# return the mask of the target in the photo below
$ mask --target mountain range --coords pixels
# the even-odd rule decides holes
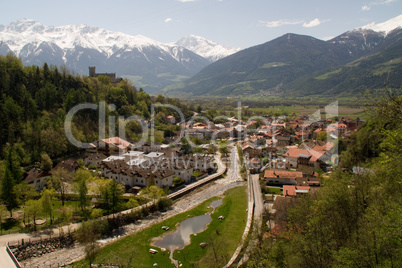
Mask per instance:
[[[402,84],[401,52],[402,40],[402,15],[380,24],[372,24],[348,31],[328,41],[324,41],[308,36],[293,34],[286,34],[271,41],[232,54],[207,66],[194,76],[183,83],[167,87],[164,92],[169,95],[193,97],[206,95],[215,96],[247,96],[254,95],[303,96],[319,94],[330,95],[353,95],[369,89],[377,89],[385,86],[400,88]]]
[[[11,52],[20,58],[25,65],[41,65],[45,62],[52,65],[65,66],[69,69],[79,74],[88,74],[88,66],[96,66],[98,72],[115,72],[118,76],[132,79],[136,86],[145,88],[149,92],[154,92],[170,84],[179,82],[190,77],[212,62],[237,51],[233,49],[224,47],[214,42],[193,35],[182,38],[176,43],[162,43],[143,36],[133,36],[86,25],[45,26],[33,20],[23,19],[5,26],[0,24],[0,54],[4,55]],[[191,46],[188,50],[186,45]]]
[[[45,26],[35,21],[26,19],[11,23],[6,26],[0,25],[0,56],[11,52],[20,58],[25,65],[41,65],[45,62],[52,65],[64,66],[79,74],[88,74],[88,66],[96,66],[98,72],[115,72],[117,76],[131,79],[136,86],[152,94],[161,92],[171,96],[216,96],[273,95],[302,96],[318,94],[337,95],[353,94],[368,89],[375,89],[385,85],[399,88],[401,84],[401,36],[402,14],[383,23],[367,25],[344,33],[330,40],[324,41],[313,37],[289,33],[268,42],[242,50],[225,47],[202,37],[191,35],[184,37],[173,43],[162,43],[140,35],[133,36],[86,25]]]

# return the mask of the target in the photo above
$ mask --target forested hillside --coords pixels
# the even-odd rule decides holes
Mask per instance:
[[[23,66],[19,59],[11,55],[0,56],[0,159],[4,159],[6,155],[4,148],[8,146],[12,147],[17,156],[19,164],[25,166],[41,161],[41,155],[46,154],[52,159],[62,158],[77,153],[78,149],[67,141],[64,130],[64,120],[66,115],[71,108],[80,103],[97,103],[102,100],[115,105],[117,111],[107,111],[106,118],[110,115],[127,117],[135,114],[146,120],[150,118],[151,103],[168,103],[179,107],[187,117],[192,114],[187,108],[175,99],[166,98],[162,96],[152,97],[141,90],[138,90],[126,80],[114,85],[108,77],[102,76],[95,78],[76,76],[71,75],[68,70],[60,70],[56,67],[45,64],[41,67],[35,66]],[[82,142],[91,142],[98,139],[98,111],[88,109],[78,113],[74,118],[72,129],[74,136]],[[155,134],[157,141],[163,141],[165,134],[178,130],[176,126],[165,124],[164,116],[173,115],[179,120],[179,115],[172,109],[162,108],[155,109],[157,130]],[[128,138],[135,140],[141,137],[141,128],[139,123],[133,122],[128,125],[126,134]]]
[[[319,71],[296,80],[284,87],[285,91],[295,96],[303,96],[307,93],[311,95],[334,95],[355,96],[367,90],[375,91],[386,86],[390,88],[399,88],[402,84],[402,56],[402,44],[369,56],[361,58],[357,60],[345,65]],[[348,89],[346,92],[344,89]]]
[[[369,120],[354,134],[340,146],[347,148],[341,155],[341,166],[333,174],[321,176],[323,187],[307,196],[295,199],[285,198],[274,217],[277,226],[267,231],[265,236],[261,236],[261,244],[248,263],[246,267],[402,267],[402,147],[402,97],[390,93],[372,106]]]

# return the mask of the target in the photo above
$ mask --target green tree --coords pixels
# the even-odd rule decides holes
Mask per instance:
[[[146,195],[153,199],[154,200],[159,198],[165,195],[166,195],[164,191],[160,188],[155,185],[151,185],[142,190],[142,194]]]
[[[5,174],[4,174],[1,186],[2,186],[1,191],[1,198],[7,209],[10,213],[10,217],[12,218],[13,217],[12,210],[17,207],[18,207],[17,196],[15,190],[15,182],[13,177],[8,167],[5,167]]]
[[[126,204],[126,208],[129,209],[134,208],[139,206],[139,205],[138,201],[134,198],[130,198],[128,202]]]
[[[327,139],[327,132],[325,131],[320,131],[317,136],[316,140],[319,141],[326,141]]]
[[[197,113],[201,113],[202,111],[202,109],[201,105],[197,105],[196,110]]]
[[[182,138],[181,143],[181,150],[182,150],[184,154],[189,154],[192,152],[192,148],[191,145],[186,138]]]
[[[53,163],[51,159],[47,153],[42,153],[41,156],[41,169],[46,172],[50,171],[53,167]]]
[[[92,221],[88,222],[83,222],[80,228],[76,231],[76,235],[77,241],[79,241],[84,247],[85,254],[85,258],[89,263],[89,267],[92,267],[92,264],[95,259],[100,247],[97,241],[100,237],[100,236],[96,231],[96,225],[95,227],[96,222]]]
[[[77,192],[78,192],[79,200],[79,205],[81,209],[81,211],[84,211],[84,209],[88,204],[89,201],[87,196],[88,192],[87,181],[92,177],[90,172],[88,170],[80,169],[75,173],[75,179],[74,186]]]
[[[227,155],[229,151],[228,149],[227,142],[226,140],[223,140],[219,142],[218,150],[223,156],[227,156]]]
[[[46,189],[46,188],[42,191],[42,195],[40,199],[42,209],[45,214],[49,215],[50,222],[52,225],[53,221],[53,199],[56,193],[54,189]]]
[[[0,205],[0,234],[2,234],[3,225],[2,225],[4,213],[7,209],[4,205]]]
[[[17,195],[17,197],[18,203],[24,207],[26,206],[26,202],[38,196],[38,194],[35,189],[35,187],[33,184],[29,184],[24,181],[15,186],[15,191]],[[25,212],[24,214],[24,221],[25,219]]]
[[[118,183],[114,180],[112,180],[109,186],[110,200],[110,204],[113,215],[117,210],[121,203],[121,197],[124,192],[124,190],[123,185]]]
[[[20,182],[22,178],[22,172],[18,159],[18,157],[15,152],[14,147],[13,145],[6,150],[7,152],[6,166],[9,170],[10,171],[12,176],[16,183]]]
[[[27,221],[26,225],[29,225],[30,220],[30,217],[32,217],[32,221],[34,228],[35,232],[36,230],[36,220],[37,218],[40,214],[42,209],[42,205],[41,200],[33,200],[31,199],[26,202],[24,209],[24,213],[25,213],[27,217]]]

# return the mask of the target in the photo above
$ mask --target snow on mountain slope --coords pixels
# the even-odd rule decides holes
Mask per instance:
[[[213,62],[232,54],[237,52],[241,49],[229,48],[211,41],[199,36],[193,35],[189,35],[178,40],[175,44],[186,48],[191,51],[208,59]]]
[[[118,32],[113,32],[100,28],[83,25],[51,26],[47,27],[35,21],[28,19],[23,19],[1,28],[0,33],[0,39],[9,46],[10,49],[18,56],[24,46],[29,43],[39,46],[42,42],[53,43],[63,50],[71,50],[78,46],[85,48],[94,49],[104,54],[108,57],[120,49],[132,49],[136,48],[141,50],[141,48],[151,46],[159,47],[165,51],[170,53],[171,45],[161,43],[141,35],[133,36]]]
[[[346,32],[328,41],[329,42],[335,44],[340,47],[347,50],[352,56],[360,57],[370,52],[376,51],[388,46],[388,44],[394,44],[398,43],[398,34],[401,30],[402,22],[402,14],[385,22],[376,24],[372,23]]]
[[[167,44],[156,41],[141,35],[133,36],[119,32],[114,32],[99,28],[86,25],[45,26],[33,20],[25,19],[10,24],[6,26],[0,25],[0,54],[4,55],[11,51],[22,60],[23,64],[41,66],[45,62],[52,65],[64,65],[69,69],[80,74],[88,74],[88,66],[96,66],[99,72],[116,72],[118,76],[134,77],[137,87],[147,86],[146,90],[154,92],[165,86],[192,76],[211,62],[209,60],[183,47],[172,44]]]
[[[364,26],[360,27],[360,29],[367,30],[367,29],[372,30],[376,32],[382,32],[386,35],[397,28],[401,28],[402,26],[402,15],[400,15],[396,17],[389,20],[385,22],[376,24],[376,23],[373,22]]]

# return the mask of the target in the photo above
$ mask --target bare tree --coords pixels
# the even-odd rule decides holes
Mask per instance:
[[[60,192],[60,197],[62,202],[62,206],[64,206],[65,196],[68,184],[72,179],[73,178],[73,174],[65,169],[61,168],[58,168],[54,171],[52,171],[52,175],[48,181],[48,184],[57,191]]]

